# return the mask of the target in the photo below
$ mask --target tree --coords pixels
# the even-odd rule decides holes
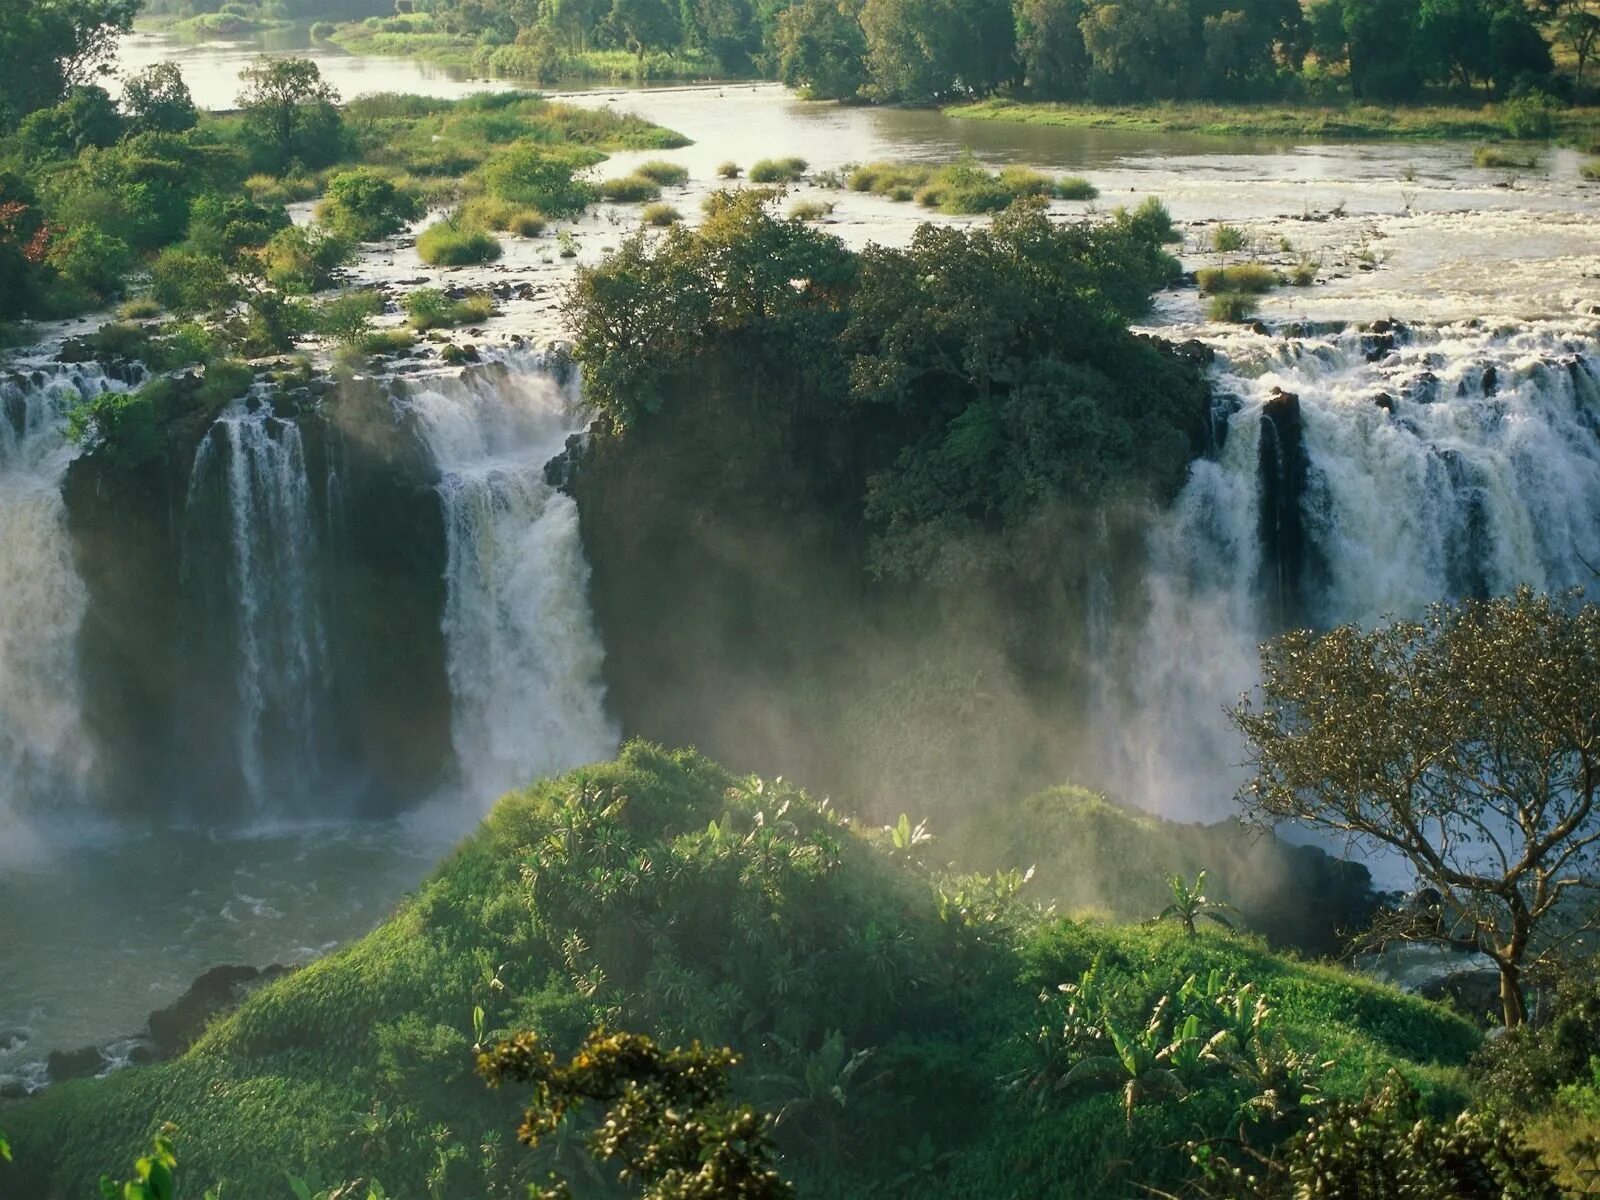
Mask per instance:
[[[97,86],[74,86],[60,103],[34,112],[24,119],[17,133],[17,140],[25,157],[31,162],[72,158],[88,147],[104,148],[114,145],[124,133],[122,118],[107,91]]]
[[[29,113],[60,101],[72,85],[87,84],[103,72],[115,51],[116,38],[129,29],[141,0],[0,0],[0,62],[6,67],[0,81],[0,132],[12,129]]]
[[[325,165],[340,156],[343,123],[336,106],[339,99],[337,92],[323,80],[314,61],[300,58],[275,59],[264,54],[239,75],[246,85],[237,98],[244,115],[247,134],[261,147],[273,168],[283,170],[298,162],[310,168]]]
[[[1600,44],[1600,14],[1589,9],[1588,0],[1563,0],[1556,13],[1553,27],[1555,36],[1573,55],[1575,67],[1575,79],[1580,88],[1584,85],[1588,63]]]
[[[1039,95],[1060,98],[1077,98],[1083,96],[1089,63],[1080,24],[1085,12],[1085,0],[1018,0],[1016,11],[1016,31],[1017,49],[1026,87]]]
[[[396,186],[392,180],[373,169],[363,167],[339,173],[329,181],[326,200],[319,210],[319,218],[343,235],[357,241],[377,241],[396,233],[408,223],[424,215],[425,207],[413,192]]]
[[[606,1109],[588,1137],[595,1157],[620,1161],[622,1181],[642,1184],[644,1200],[788,1200],[794,1193],[771,1165],[773,1153],[766,1121],[749,1107],[733,1105],[728,1098],[730,1070],[739,1060],[730,1049],[706,1050],[697,1043],[688,1049],[661,1050],[648,1036],[592,1031],[571,1061],[562,1066],[532,1033],[521,1034],[478,1053],[478,1070],[493,1087],[507,1081],[533,1083],[534,1092],[517,1133],[520,1141],[533,1148],[591,1101]],[[570,1194],[564,1181],[548,1189],[530,1189],[540,1200],[565,1200]]]
[[[1524,975],[1563,943],[1563,906],[1590,884],[1600,856],[1600,687],[1600,605],[1520,590],[1512,597],[1433,607],[1418,621],[1397,621],[1371,632],[1345,625],[1323,634],[1292,632],[1264,647],[1262,699],[1241,701],[1232,718],[1248,739],[1256,779],[1240,792],[1246,807],[1261,820],[1292,820],[1402,855],[1439,895],[1437,904],[1421,905],[1392,935],[1471,948],[1489,956],[1500,969],[1503,1018],[1510,1027],[1525,1020]]]
[[[175,63],[163,62],[154,65],[128,79],[124,87],[122,106],[129,122],[136,131],[152,131],[168,133],[182,133],[198,125],[199,113],[180,70]]]
[[[849,99],[857,96],[870,80],[866,67],[867,45],[858,15],[859,5],[855,0],[802,0],[779,15],[775,37],[780,79],[786,84],[817,98]]]
[[[1420,90],[1422,75],[1417,63],[1416,36],[1419,14],[1419,0],[1338,0],[1347,49],[1352,91],[1357,98],[1372,101],[1390,101],[1410,98]]]

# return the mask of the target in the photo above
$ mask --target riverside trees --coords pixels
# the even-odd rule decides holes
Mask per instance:
[[[1263,649],[1263,699],[1242,701],[1233,718],[1249,740],[1256,779],[1241,792],[1247,808],[1269,820],[1293,820],[1403,855],[1440,899],[1396,921],[1393,937],[1439,942],[1482,951],[1499,966],[1504,1021],[1514,1027],[1525,1020],[1524,975],[1558,949],[1565,917],[1600,866],[1600,668],[1600,605],[1522,590],[1512,597],[1432,608],[1418,621],[1397,621],[1371,633],[1346,625],[1319,636],[1306,630],[1285,635]]]

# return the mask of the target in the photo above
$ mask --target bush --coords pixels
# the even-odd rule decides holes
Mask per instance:
[[[600,186],[600,191],[603,198],[610,201],[627,203],[648,201],[658,199],[661,193],[661,188],[654,180],[637,174],[605,180]]]
[[[194,315],[214,313],[227,308],[238,298],[239,290],[234,274],[221,257],[186,248],[170,248],[160,253],[151,267],[152,290],[155,297],[165,308],[178,315]]]
[[[1580,174],[1584,179],[1592,181],[1600,181],[1600,159],[1594,159],[1582,165],[1580,169]]]
[[[488,194],[499,199],[534,208],[552,218],[579,214],[594,200],[595,194],[591,186],[574,178],[574,170],[600,160],[595,152],[572,150],[555,151],[528,143],[517,143],[495,154],[481,168],[480,177]]]
[[[342,346],[360,346],[365,343],[369,330],[370,319],[383,311],[384,302],[376,292],[367,290],[345,292],[325,302],[317,312],[316,327],[318,331]]]
[[[1554,131],[1554,114],[1560,107],[1559,102],[1547,94],[1539,91],[1535,91],[1515,97],[1506,102],[1503,111],[1504,122],[1509,137],[1521,140],[1548,139]]]
[[[449,220],[443,220],[431,226],[417,239],[417,251],[426,264],[440,266],[460,266],[480,264],[495,261],[504,253],[501,244],[491,233],[480,228],[453,225]]]
[[[246,192],[259,204],[287,205],[315,198],[323,189],[321,182],[314,176],[298,172],[280,178],[266,173],[254,174],[245,179],[243,186]]]
[[[1532,156],[1520,157],[1499,147],[1493,146],[1482,146],[1475,149],[1473,159],[1474,165],[1480,168],[1499,169],[1533,169],[1537,164],[1537,159]]]
[[[1310,259],[1302,258],[1290,271],[1289,281],[1293,287],[1301,288],[1312,286],[1316,280],[1318,264]]]
[[[738,164],[729,160],[721,163],[716,169],[716,174],[723,179],[737,179],[742,173]]]
[[[641,219],[644,224],[660,227],[670,226],[682,221],[682,215],[678,209],[669,204],[663,203],[653,203],[648,205],[642,210]]]
[[[69,283],[104,297],[119,290],[125,273],[133,267],[134,255],[126,242],[90,224],[69,229],[51,243],[46,259]]]
[[[327,21],[318,21],[311,24],[309,32],[311,38],[316,41],[326,41],[332,38],[337,32],[338,28],[334,23]]]
[[[520,238],[533,238],[539,236],[547,225],[543,215],[532,209],[522,209],[515,213],[507,223],[507,230]]]
[[[1098,198],[1099,194],[1098,188],[1087,180],[1077,176],[1066,176],[1057,179],[1054,184],[1053,193],[1057,199],[1073,201],[1089,201]]]
[[[454,302],[439,289],[421,289],[408,295],[402,303],[409,317],[412,327],[419,331],[484,322],[494,315],[494,299],[485,293],[475,293]]]
[[[191,206],[187,232],[188,246],[234,263],[245,249],[263,246],[279,231],[291,225],[288,215],[282,205],[261,205],[243,195],[208,192],[196,198]]]
[[[1212,321],[1234,323],[1244,323],[1257,312],[1258,302],[1254,296],[1240,293],[1222,292],[1213,295],[1207,307],[1207,315]]]
[[[932,173],[932,168],[926,165],[885,162],[874,162],[856,168],[848,175],[846,183],[851,190],[886,195],[892,192],[905,192],[905,199],[927,183]]]
[[[682,165],[663,160],[651,160],[635,168],[634,174],[643,176],[654,181],[661,186],[680,186],[688,182],[689,174],[687,168]]]
[[[1164,245],[1183,242],[1183,236],[1176,228],[1169,211],[1159,198],[1151,195],[1134,210],[1119,207],[1114,213],[1114,218],[1118,225],[1134,236]]]
[[[997,177],[998,182],[1012,197],[1025,196],[1048,196],[1053,194],[1055,184],[1051,177],[1028,168],[1017,166],[1010,166],[1001,169]]]
[[[332,284],[336,270],[353,259],[356,253],[356,245],[349,239],[335,231],[291,225],[275,234],[258,255],[261,273],[276,287],[290,294],[309,294],[325,289]]]
[[[789,213],[789,218],[796,221],[807,222],[819,221],[833,212],[833,204],[814,201],[799,201],[792,206]]]
[[[1271,290],[1279,285],[1280,279],[1276,272],[1262,264],[1248,263],[1235,266],[1199,269],[1196,273],[1196,278],[1201,291],[1205,293],[1229,292],[1251,294],[1261,294]]]
[[[163,312],[161,303],[153,296],[145,295],[129,299],[119,308],[119,316],[125,320],[141,320],[155,318]]]
[[[749,180],[758,183],[789,183],[801,181],[809,165],[805,159],[795,156],[778,159],[763,159],[754,164],[749,170]]]
[[[422,205],[415,193],[399,187],[389,178],[373,169],[362,167],[335,175],[329,182],[327,197],[318,209],[318,218],[346,237],[363,242],[377,241],[393,235],[424,214]]]
[[[1247,234],[1243,229],[1226,223],[1220,223],[1211,230],[1207,240],[1211,249],[1219,253],[1228,253],[1242,251],[1247,243]]]

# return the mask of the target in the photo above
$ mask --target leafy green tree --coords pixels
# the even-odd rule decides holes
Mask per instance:
[[[130,28],[140,0],[0,0],[0,62],[6,67],[0,75],[0,132],[12,129],[29,113],[59,102],[72,85],[87,84],[101,74],[114,55],[116,39]]]
[[[177,315],[196,315],[217,313],[227,308],[240,297],[240,286],[229,264],[219,255],[196,249],[174,247],[162,251],[151,266],[152,292],[165,308]]]
[[[607,21],[617,32],[623,44],[641,63],[648,50],[672,47],[678,44],[684,33],[678,14],[665,0],[613,0]]]
[[[559,217],[579,214],[598,197],[593,187],[575,178],[575,170],[589,163],[592,159],[528,142],[519,142],[496,154],[486,162],[481,171],[484,186],[491,196],[519,205],[531,206],[546,217]]]
[[[1183,95],[1188,90],[1183,81],[1193,73],[1191,33],[1187,0],[1129,0],[1119,3],[1100,2],[1090,5],[1080,26],[1093,73],[1091,86],[1097,98],[1114,99],[1143,98],[1167,98]]]
[[[845,99],[856,97],[870,80],[866,67],[867,45],[859,18],[859,4],[854,0],[802,0],[780,13],[775,39],[780,77],[784,83],[814,97]]]
[[[263,246],[278,232],[291,224],[285,207],[258,204],[245,195],[206,191],[192,202],[187,233],[188,247],[235,264],[244,250]]]
[[[1408,99],[1418,94],[1425,77],[1417,40],[1420,0],[1329,0],[1339,5],[1340,22],[1345,36],[1352,92],[1359,99],[1370,101],[1392,101]]]
[[[274,58],[264,55],[239,73],[244,86],[238,98],[248,136],[259,146],[266,162],[278,171],[297,163],[316,168],[337,160],[342,150],[343,124],[337,105],[339,95],[322,77],[314,61],[301,58]]]
[[[873,91],[879,98],[924,101],[957,95],[983,94],[995,88],[1015,73],[1014,26],[1009,5],[993,0],[865,0],[860,18],[866,41]]]
[[[424,214],[424,207],[414,192],[397,187],[391,179],[376,170],[362,167],[340,173],[329,181],[326,200],[319,210],[319,218],[343,235],[357,241],[376,241],[394,234]]]
[[[199,113],[177,63],[164,62],[155,64],[129,78],[125,84],[122,99],[122,107],[130,125],[136,131],[152,131],[166,133],[182,133],[195,127],[199,120]]]
[[[1081,27],[1088,5],[1086,0],[1016,0],[1017,50],[1025,84],[1030,91],[1052,98],[1081,98],[1086,92],[1089,61]]]
[[[1512,1028],[1525,1020],[1524,977],[1528,969],[1557,952],[1571,928],[1555,926],[1563,906],[1577,889],[1593,887],[1600,858],[1600,655],[1600,605],[1523,590],[1511,597],[1431,608],[1419,621],[1397,621],[1371,632],[1345,625],[1322,634],[1289,633],[1264,647],[1262,698],[1242,701],[1232,718],[1248,739],[1256,778],[1240,795],[1248,810],[1264,820],[1292,820],[1400,854],[1441,897],[1437,905],[1418,907],[1388,928],[1389,936],[1464,946],[1487,954],[1500,969],[1503,1021]]]
[[[518,1139],[532,1148],[592,1102],[605,1110],[588,1138],[595,1157],[619,1162],[622,1182],[640,1184],[644,1200],[787,1200],[794,1192],[772,1166],[773,1152],[765,1120],[752,1109],[730,1103],[728,1071],[740,1060],[731,1050],[707,1050],[700,1046],[664,1051],[646,1036],[593,1030],[571,1062],[561,1065],[531,1032],[498,1043],[478,1055],[479,1072],[493,1087],[505,1082],[531,1083],[535,1089],[518,1131]],[[547,1189],[533,1188],[531,1194],[545,1200],[564,1200],[571,1195],[564,1181]]]
[[[32,112],[21,122],[16,139],[26,159],[35,163],[51,160],[71,159],[88,147],[104,148],[114,145],[124,134],[123,120],[109,94],[99,86],[74,86],[59,104]]]

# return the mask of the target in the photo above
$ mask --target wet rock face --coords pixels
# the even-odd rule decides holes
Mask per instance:
[[[192,486],[197,449],[211,428],[206,425],[172,438],[164,455],[128,471],[94,454],[78,458],[68,473],[64,491],[77,566],[90,597],[79,640],[79,671],[106,806],[125,814],[173,813],[212,821],[247,815],[237,728],[243,700],[238,661],[233,500],[228,479],[232,450],[214,445],[221,460],[201,487]],[[445,544],[435,467],[381,384],[367,379],[336,389],[329,380],[312,379],[271,399],[274,413],[296,429],[303,447],[315,600],[323,616],[330,699],[318,724],[323,743],[308,770],[306,795],[282,798],[283,811],[336,815],[398,811],[436,792],[454,768],[442,626]],[[251,511],[247,519],[276,538],[272,513]],[[272,753],[303,754],[304,747],[284,744]]]
[[[1260,532],[1262,551],[1262,588],[1277,625],[1283,629],[1300,622],[1305,605],[1305,579],[1308,553],[1307,536],[1301,505],[1306,490],[1308,459],[1304,444],[1300,396],[1275,388],[1263,406],[1259,456]]]
[[[90,1078],[102,1072],[107,1067],[107,1062],[99,1047],[91,1045],[70,1051],[53,1050],[47,1058],[47,1068],[51,1082],[60,1083],[75,1079]]]
[[[213,967],[200,976],[181,997],[170,1005],[151,1013],[148,1026],[153,1060],[176,1057],[197,1041],[214,1018],[236,1007],[253,991],[288,972],[289,968],[276,965],[263,969],[247,966],[223,966]]]

